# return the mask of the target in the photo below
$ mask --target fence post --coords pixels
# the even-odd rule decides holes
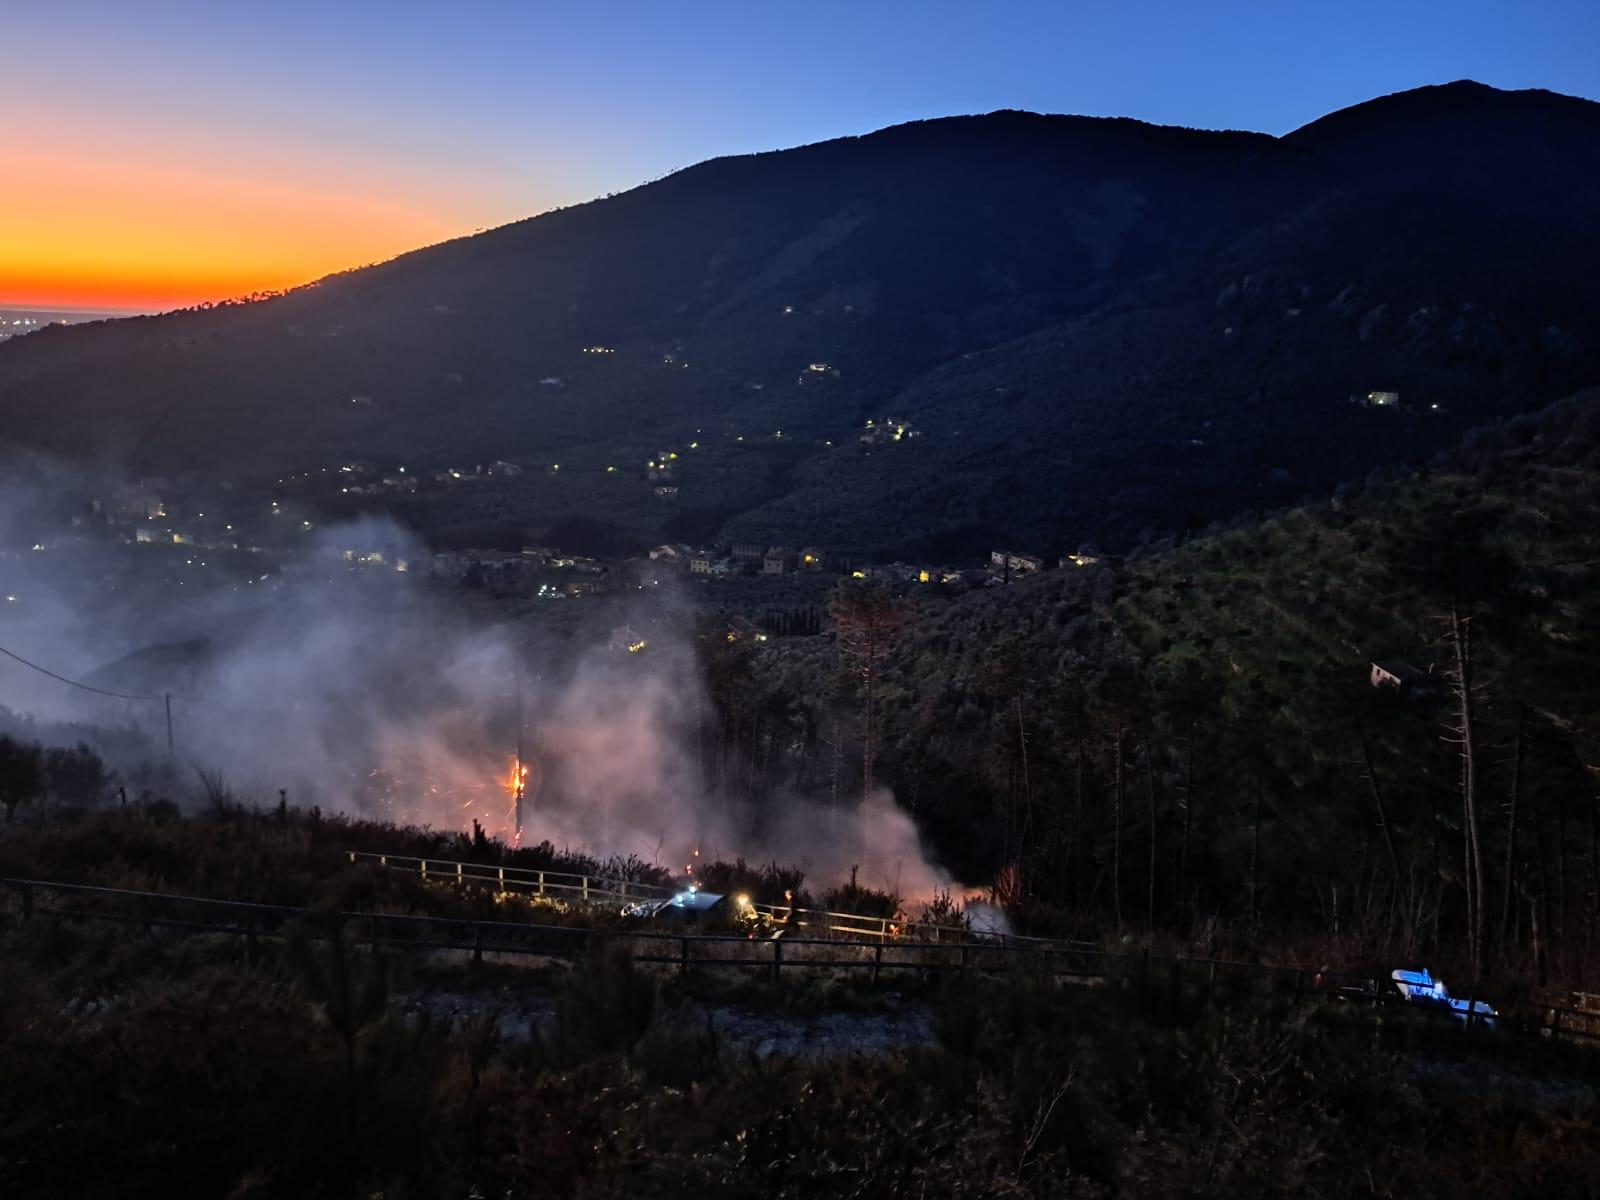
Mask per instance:
[[[463,863],[457,862],[455,866],[456,881],[459,887],[463,881]]]
[[[1466,1014],[1464,1029],[1471,1029],[1475,1022],[1475,1018],[1476,992],[1468,993]]]
[[[583,903],[588,903],[589,899],[589,877],[586,875],[582,877],[582,888],[581,895]]]
[[[542,896],[545,894],[545,882],[544,873],[541,869],[537,874],[538,894]]]
[[[782,961],[782,953],[783,943],[781,939],[776,939],[771,942],[774,949],[772,969],[773,985],[777,985],[780,981]]]
[[[425,859],[420,860],[420,874],[422,879],[426,880],[427,876],[427,868],[428,866],[426,858]]]

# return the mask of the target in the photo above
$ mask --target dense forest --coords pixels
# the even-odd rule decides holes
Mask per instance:
[[[1322,501],[1080,569],[1069,568],[946,602],[843,587],[833,629],[819,637],[782,639],[760,654],[707,637],[707,670],[717,713],[703,740],[712,775],[726,786],[778,804],[791,789],[848,803],[862,788],[864,741],[875,744],[875,770],[961,879],[992,883],[1023,926],[1100,933],[1153,929],[1197,939],[1293,940],[1343,960],[1420,954],[1469,974],[1580,982],[1595,977],[1600,821],[1596,808],[1596,572],[1600,567],[1600,394],[1591,392],[1482,432],[1419,473],[1377,474]]]

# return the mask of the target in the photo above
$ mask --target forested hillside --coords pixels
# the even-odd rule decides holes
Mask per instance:
[[[1421,473],[1374,479],[1321,501],[1112,562],[1058,572],[945,602],[915,592],[899,600],[910,620],[876,670],[877,771],[963,880],[992,881],[1021,907],[1098,928],[1224,929],[1259,937],[1325,935],[1352,953],[1424,954],[1471,969],[1474,960],[1582,978],[1596,926],[1596,747],[1600,709],[1593,682],[1600,663],[1600,393],[1591,392],[1474,435]],[[863,664],[823,637],[787,640],[753,661],[728,648],[712,660],[721,750],[748,771],[748,787],[848,793],[860,786]],[[1403,680],[1399,688],[1371,682],[1374,661]]]

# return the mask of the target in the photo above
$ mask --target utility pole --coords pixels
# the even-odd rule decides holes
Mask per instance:
[[[526,770],[523,757],[523,714],[520,664],[513,662],[515,705],[516,735],[515,763],[513,783],[514,795],[514,810],[513,831],[514,845],[520,845],[524,824],[523,800],[525,792]]]

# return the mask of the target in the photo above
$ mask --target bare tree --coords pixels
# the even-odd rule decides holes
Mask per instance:
[[[864,793],[870,796],[875,784],[874,765],[876,746],[876,693],[881,667],[899,636],[911,622],[912,614],[908,606],[881,586],[863,586],[846,583],[836,588],[830,597],[828,608],[835,625],[837,643],[842,653],[857,662],[863,687],[864,737]]]
[[[1481,835],[1477,803],[1478,765],[1475,723],[1475,689],[1470,618],[1461,614],[1458,605],[1451,605],[1449,635],[1454,661],[1453,667],[1447,674],[1454,693],[1457,724],[1451,729],[1460,748],[1461,772],[1460,788],[1463,807],[1463,881],[1466,893],[1467,927],[1470,959],[1475,978],[1481,977],[1484,945],[1483,903],[1485,888]]]

